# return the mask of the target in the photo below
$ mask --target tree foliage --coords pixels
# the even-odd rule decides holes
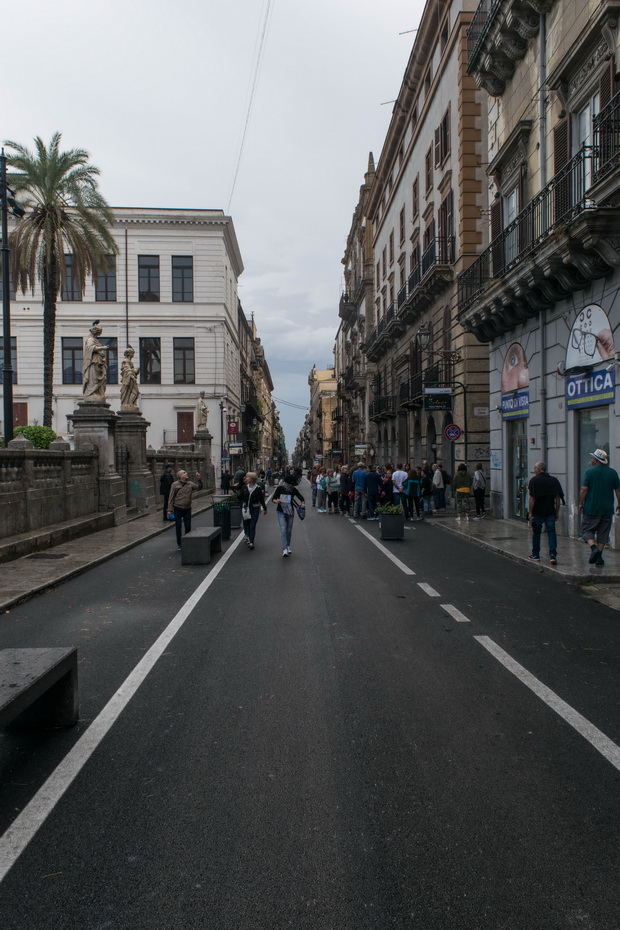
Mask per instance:
[[[99,170],[89,163],[89,153],[81,149],[60,150],[61,133],[54,133],[48,148],[40,137],[34,138],[35,152],[16,142],[7,141],[8,183],[27,212],[12,231],[9,241],[14,282],[24,293],[39,281],[43,295],[43,381],[44,397],[43,424],[51,427],[52,417],[56,306],[61,287],[67,282],[65,254],[72,255],[73,286],[83,294],[87,278],[107,269],[111,258],[118,250],[111,231],[114,221],[113,213],[98,189]]]

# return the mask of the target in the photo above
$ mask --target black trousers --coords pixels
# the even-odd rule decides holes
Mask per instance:
[[[174,509],[175,524],[177,543],[179,547],[181,546],[182,530],[182,525],[184,526],[185,534],[189,533],[191,530],[191,509],[183,509],[175,506]]]

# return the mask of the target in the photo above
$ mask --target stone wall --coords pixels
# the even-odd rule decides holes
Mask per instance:
[[[96,452],[83,452],[10,448],[0,450],[0,538],[36,530],[51,524],[67,521],[99,510],[98,468]]]

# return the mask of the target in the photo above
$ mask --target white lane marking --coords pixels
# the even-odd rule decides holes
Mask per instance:
[[[432,597],[438,597],[441,595],[427,583],[418,582],[418,585],[426,594]]]
[[[518,663],[506,652],[487,636],[475,636],[474,638],[504,666],[553,710],[558,714],[583,737],[617,769],[620,770],[620,747],[550,689]]]
[[[408,575],[415,575],[416,573],[397,558],[376,539],[362,527],[356,524],[355,524],[358,530],[362,533],[385,555],[403,572]]]
[[[182,607],[83,735],[0,839],[0,883],[5,878],[8,872],[99,745],[177,633],[221,571],[244,536],[240,533],[238,537]]]
[[[458,622],[470,622],[469,618],[467,617],[460,611],[451,604],[441,604],[440,606]]]

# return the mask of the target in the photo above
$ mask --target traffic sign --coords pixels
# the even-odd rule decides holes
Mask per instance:
[[[462,434],[462,430],[458,425],[454,424],[450,424],[444,428],[444,435],[447,440],[452,441],[458,440]]]

